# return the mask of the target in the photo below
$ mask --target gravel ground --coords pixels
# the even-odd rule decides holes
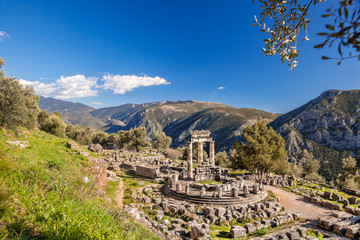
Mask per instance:
[[[331,210],[322,207],[311,203],[305,202],[303,201],[302,197],[293,193],[289,192],[286,191],[276,187],[270,186],[266,186],[266,189],[271,191],[277,196],[281,199],[279,203],[285,208],[285,213],[289,212],[291,213],[296,212],[300,213],[302,218],[303,218],[313,219],[325,214],[331,215]]]

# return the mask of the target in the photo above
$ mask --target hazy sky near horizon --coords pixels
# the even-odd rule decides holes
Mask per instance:
[[[324,23],[319,15],[325,11],[327,3],[311,10],[310,16],[312,21],[308,28],[310,41],[298,43],[300,52],[299,63],[295,70],[290,71],[288,66],[281,63],[279,57],[269,57],[262,55],[262,42],[265,37],[257,28],[251,25],[254,21],[254,15],[259,13],[259,6],[251,1],[224,0],[182,0],[82,1],[54,0],[50,1],[16,0],[0,0],[0,57],[6,61],[5,68],[7,75],[15,76],[25,84],[32,84],[40,95],[87,104],[97,108],[120,105],[127,103],[140,103],[167,100],[191,100],[219,102],[237,107],[249,107],[277,113],[284,113],[302,105],[329,89],[347,90],[360,88],[360,62],[355,60],[344,61],[339,67],[334,61],[325,61],[320,59],[322,55],[332,55],[336,49],[318,51],[312,47],[322,41],[314,34],[324,30]]]

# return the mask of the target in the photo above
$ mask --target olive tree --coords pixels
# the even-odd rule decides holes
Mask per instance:
[[[259,17],[255,17],[255,23],[252,25],[259,26],[260,31],[266,34],[263,51],[264,55],[272,56],[279,54],[283,63],[286,62],[292,70],[298,63],[297,58],[299,55],[299,51],[297,47],[297,43],[299,39],[305,41],[309,40],[308,35],[308,25],[310,21],[308,14],[311,9],[316,5],[321,4],[325,0],[310,0],[306,1],[294,0],[257,0],[261,5],[261,12]],[[331,47],[337,45],[339,57],[333,57],[323,56],[322,59],[337,59],[339,64],[345,59],[356,58],[360,61],[360,9],[356,7],[358,0],[338,0],[334,2],[332,7],[328,8],[322,16],[323,18],[332,19],[332,22],[325,25],[326,32],[317,33],[317,35],[325,37],[325,41],[313,47],[320,49],[326,46]],[[302,30],[305,34],[300,34]],[[343,49],[347,49],[346,53]]]
[[[162,131],[158,131],[155,135],[155,138],[152,144],[153,147],[159,151],[164,151],[170,147],[172,140],[172,138],[168,136]]]
[[[34,89],[29,86],[25,86],[21,85],[17,79],[13,77],[6,76],[3,70],[4,61],[0,57],[0,125],[6,128],[15,129],[19,127],[25,127],[29,129],[34,129],[37,124],[37,119],[39,111],[38,104],[39,97],[34,93]]]

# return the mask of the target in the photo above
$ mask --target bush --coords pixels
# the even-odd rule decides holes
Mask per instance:
[[[46,118],[45,120],[41,126],[41,130],[59,137],[64,137],[65,135],[66,126],[63,122],[62,118],[57,115],[53,114]]]

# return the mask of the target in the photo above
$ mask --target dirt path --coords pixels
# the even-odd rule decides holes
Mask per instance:
[[[116,189],[116,194],[114,200],[115,201],[117,206],[121,209],[123,208],[124,189],[124,184],[121,178],[120,179],[119,184],[117,190]]]
[[[285,208],[285,212],[296,212],[300,213],[302,218],[307,218],[312,219],[316,218],[321,215],[326,214],[331,214],[331,210],[322,207],[314,204],[303,201],[302,197],[290,192],[271,186],[266,186],[266,188],[274,193],[274,195],[278,196],[280,198],[280,202],[279,203]]]

